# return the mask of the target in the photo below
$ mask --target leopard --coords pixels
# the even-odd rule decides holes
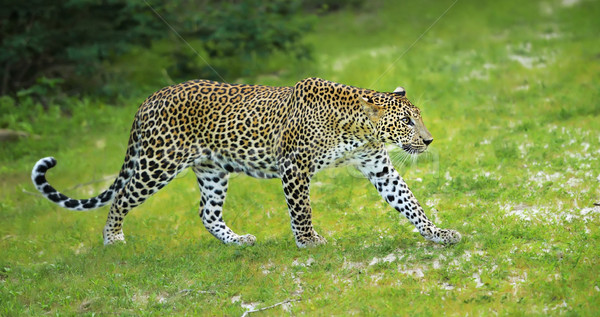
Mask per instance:
[[[368,179],[387,203],[410,221],[426,240],[446,245],[459,243],[462,235],[453,229],[440,229],[430,220],[406,183],[392,163],[387,149],[391,146],[399,147],[402,151],[415,156],[426,151],[434,139],[424,124],[420,109],[408,100],[405,88],[399,87],[391,92],[383,92],[346,85],[318,78],[305,78],[292,86],[280,87],[225,83],[206,80],[193,80],[166,87],[150,95],[137,110],[131,129],[123,163],[118,175],[109,187],[95,197],[84,199],[73,199],[56,190],[46,179],[46,172],[58,164],[54,157],[41,158],[33,167],[31,176],[34,186],[48,200],[69,210],[87,211],[111,204],[103,231],[103,244],[124,243],[123,220],[129,212],[164,187],[184,170],[193,169],[200,192],[199,215],[205,228],[216,238],[226,244],[255,245],[256,237],[250,234],[238,235],[224,222],[223,211],[230,175],[243,173],[256,178],[280,178],[295,242],[300,249],[324,244],[328,241],[314,229],[310,199],[310,181],[317,172],[330,167],[353,166]]]

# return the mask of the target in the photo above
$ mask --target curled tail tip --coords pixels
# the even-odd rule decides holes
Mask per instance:
[[[47,170],[55,166],[57,162],[53,157],[46,157],[39,160],[34,166],[31,174],[31,178],[35,186],[40,190],[43,185],[47,183],[45,176]]]
[[[32,172],[35,173],[44,173],[49,169],[55,166],[56,166],[57,162],[55,158],[53,157],[46,157],[39,160],[38,161],[35,165]]]
[[[33,183],[38,190],[42,191],[43,187],[48,183],[45,177],[47,170],[57,165],[57,160],[53,157],[46,157],[39,160],[34,166],[32,170],[31,177]]]

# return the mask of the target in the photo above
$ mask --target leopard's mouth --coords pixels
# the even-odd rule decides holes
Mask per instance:
[[[412,155],[413,154],[420,154],[426,151],[427,150],[427,146],[414,146],[410,144],[406,145],[402,145],[402,149],[407,153]]]

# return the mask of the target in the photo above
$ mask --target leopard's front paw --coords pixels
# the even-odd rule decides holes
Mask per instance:
[[[242,246],[246,245],[250,246],[254,245],[256,241],[256,237],[250,234],[246,234],[246,235],[239,236],[238,240],[236,242],[237,244]]]
[[[449,229],[429,228],[425,228],[421,233],[423,237],[430,241],[442,244],[455,244],[461,241],[461,234],[454,230]]]
[[[305,237],[300,237],[300,238],[296,240],[296,243],[299,248],[314,247],[328,243],[326,239],[315,232],[313,232],[313,234],[309,236]]]
[[[454,230],[448,229],[441,229],[437,232],[439,232],[439,236],[441,240],[439,243],[448,244],[455,244],[459,242],[460,242],[462,237],[460,233]]]

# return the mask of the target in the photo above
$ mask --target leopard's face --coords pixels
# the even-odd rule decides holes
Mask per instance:
[[[410,154],[418,154],[424,152],[433,140],[432,136],[425,126],[420,114],[420,110],[409,101],[406,97],[403,89],[399,86],[394,93],[376,93],[365,101],[371,104],[372,109],[376,109],[377,114],[375,119],[376,137],[380,142],[397,145]]]

